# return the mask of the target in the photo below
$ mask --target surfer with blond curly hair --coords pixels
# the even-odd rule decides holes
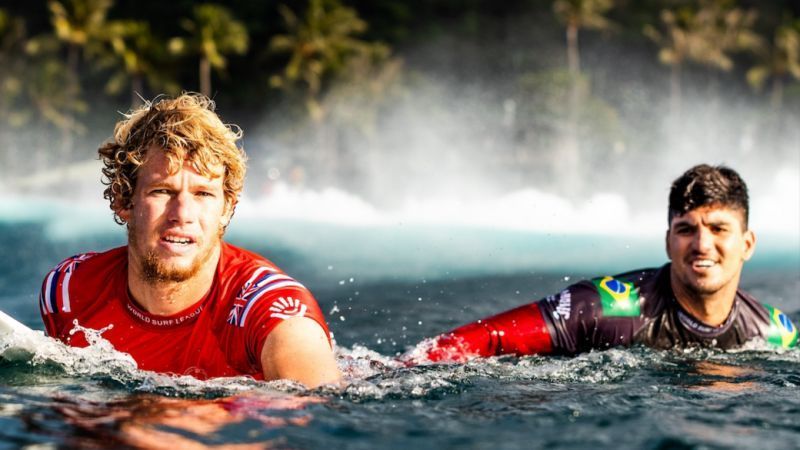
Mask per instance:
[[[237,145],[242,133],[236,126],[224,124],[216,113],[213,101],[199,94],[184,94],[176,98],[159,98],[128,114],[116,126],[113,137],[99,148],[105,192],[116,221],[127,226],[128,245],[102,252],[78,254],[60,263],[45,277],[40,298],[41,313],[48,334],[76,347],[89,345],[82,329],[104,330],[102,336],[119,351],[130,354],[141,369],[204,378],[245,375],[264,380],[289,379],[311,386],[334,382],[340,378],[331,347],[330,333],[320,308],[309,290],[264,257],[224,242],[223,237],[243,188],[246,166],[245,152]]]

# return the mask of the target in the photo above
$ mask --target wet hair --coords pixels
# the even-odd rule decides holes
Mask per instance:
[[[722,206],[737,210],[742,213],[743,221],[743,229],[748,229],[749,201],[747,186],[744,181],[736,171],[725,166],[712,166],[701,164],[691,168],[673,182],[669,197],[669,204],[668,225],[676,217],[697,208],[705,206]]]
[[[116,124],[113,137],[98,149],[99,157],[104,165],[103,170],[104,198],[109,199],[116,223],[125,224],[117,212],[132,208],[132,199],[136,186],[138,169],[146,162],[148,149],[157,148],[166,154],[170,173],[176,173],[185,162],[190,162],[199,173],[211,179],[223,175],[223,188],[227,208],[234,209],[243,186],[246,169],[246,154],[236,143],[243,135],[237,125],[224,124],[215,112],[215,103],[205,96],[194,93],[185,93],[175,98],[160,97],[125,115],[125,119]],[[216,173],[211,169],[217,165],[222,165],[225,173]]]

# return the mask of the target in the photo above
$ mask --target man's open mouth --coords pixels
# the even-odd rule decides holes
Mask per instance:
[[[172,236],[165,236],[160,239],[165,242],[173,244],[179,244],[184,245],[193,244],[194,240],[188,237]]]
[[[716,263],[715,261],[708,259],[698,259],[692,261],[692,267],[697,268],[708,268],[713,267]]]

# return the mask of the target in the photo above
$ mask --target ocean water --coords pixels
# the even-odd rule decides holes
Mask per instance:
[[[756,344],[738,351],[660,351],[638,348],[594,352],[574,357],[505,357],[476,360],[466,364],[406,367],[395,359],[429,337],[469,321],[543,297],[579,279],[664,263],[662,230],[649,234],[610,233],[602,228],[588,235],[549,228],[492,227],[484,223],[452,224],[398,218],[352,223],[263,216],[242,208],[227,240],[264,254],[312,289],[327,317],[337,343],[337,359],[347,381],[342,387],[308,390],[288,382],[260,383],[244,378],[200,382],[189,377],[172,377],[139,371],[127,356],[113,351],[100,335],[88,349],[70,349],[39,335],[34,344],[20,347],[13,339],[0,342],[0,448],[203,448],[207,447],[320,449],[565,448],[797,448],[800,441],[800,350],[773,351]],[[0,198],[0,308],[40,331],[36,298],[41,277],[54,263],[78,251],[106,249],[124,243],[124,236],[105,210],[92,203],[70,203],[38,198]],[[800,248],[796,231],[761,235],[756,256],[746,267],[742,285],[765,302],[778,307],[800,324]]]

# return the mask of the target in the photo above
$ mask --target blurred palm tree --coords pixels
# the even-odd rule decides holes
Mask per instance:
[[[25,95],[32,105],[39,121],[46,125],[51,125],[61,132],[60,140],[62,156],[67,157],[72,149],[73,135],[85,133],[86,129],[76,118],[78,114],[85,113],[88,109],[87,103],[81,99],[81,88],[76,75],[66,67],[59,57],[60,43],[56,38],[50,35],[42,35],[30,39],[26,43],[25,49],[29,64],[25,81]],[[40,145],[42,149],[47,149],[51,142],[43,141]],[[46,139],[46,133],[40,133],[41,139]]]
[[[614,0],[556,0],[553,4],[553,9],[557,18],[566,28],[567,50],[567,60],[570,73],[575,74],[580,71],[579,41],[578,36],[580,29],[608,30],[614,26],[604,15],[614,6]]]
[[[290,53],[289,60],[282,74],[273,76],[270,81],[273,87],[289,89],[298,84],[304,85],[306,107],[311,118],[316,122],[323,121],[325,114],[320,98],[324,81],[327,77],[341,73],[354,58],[361,58],[373,53],[388,54],[388,49],[384,45],[360,40],[355,37],[365,31],[367,26],[354,9],[344,6],[337,0],[311,0],[302,18],[298,17],[293,11],[284,5],[279,5],[279,10],[284,20],[288,33],[273,36],[270,42],[270,49],[275,53]]]
[[[649,24],[644,27],[644,34],[660,46],[659,59],[662,63],[671,66],[670,87],[670,112],[675,118],[680,114],[682,93],[681,74],[683,66],[689,61],[724,71],[732,70],[733,64],[730,54],[734,52],[758,49],[762,44],[762,40],[752,29],[757,16],[755,10],[745,10],[733,7],[726,0],[702,0],[698,9],[688,6],[662,10],[660,16],[662,31]]]
[[[582,98],[586,99],[585,77],[581,77],[578,33],[582,29],[609,30],[614,25],[603,15],[614,6],[613,0],[556,0],[553,4],[553,9],[557,18],[566,28],[568,72],[570,81],[566,127],[561,127],[559,153],[552,170],[563,175],[560,179],[561,183],[560,189],[569,195],[578,194],[583,174],[579,134],[579,112]]]
[[[784,82],[790,77],[800,81],[800,21],[786,21],[789,23],[779,26],[775,31],[772,45],[760,53],[760,63],[749,69],[746,76],[749,83],[758,90],[762,89],[767,80],[772,80],[772,88],[771,99],[773,107],[777,110],[781,110],[783,101]]]
[[[108,12],[113,4],[113,0],[49,0],[48,5],[51,15],[51,21],[57,38],[67,45],[67,66],[74,76],[78,77],[79,63],[82,50],[97,43],[99,37],[105,25]]]
[[[191,35],[187,37],[176,37],[169,41],[169,50],[175,54],[184,54],[189,53],[200,56],[199,69],[200,92],[207,96],[211,96],[211,69],[221,72],[227,67],[226,53],[244,54],[247,50],[249,45],[248,33],[244,24],[236,19],[228,9],[219,5],[207,3],[198,5],[193,8],[193,18],[181,20],[181,26]]]
[[[105,87],[106,94],[118,95],[129,85],[132,107],[138,106],[144,93],[145,80],[150,88],[159,92],[174,94],[179,90],[178,86],[167,74],[163,68],[167,53],[165,44],[156,38],[152,33],[148,23],[140,21],[126,20],[116,20],[108,23],[103,32],[103,40],[107,43],[107,47],[97,56],[99,68],[111,68],[113,72]]]
[[[297,87],[304,100],[306,111],[314,126],[313,160],[323,169],[320,177],[323,181],[335,176],[351,182],[360,162],[372,158],[371,152],[366,155],[345,155],[348,141],[356,141],[362,144],[369,139],[378,109],[385,100],[398,77],[402,62],[390,57],[390,48],[379,42],[368,42],[358,38],[368,27],[353,8],[343,6],[339,0],[310,0],[303,15],[299,16],[285,5],[278,6],[288,33],[272,36],[270,43],[271,52],[289,54],[289,59],[282,72],[271,77],[270,84],[274,87],[293,92]],[[352,135],[353,139],[348,140],[347,133]],[[361,150],[370,145],[360,145]]]

